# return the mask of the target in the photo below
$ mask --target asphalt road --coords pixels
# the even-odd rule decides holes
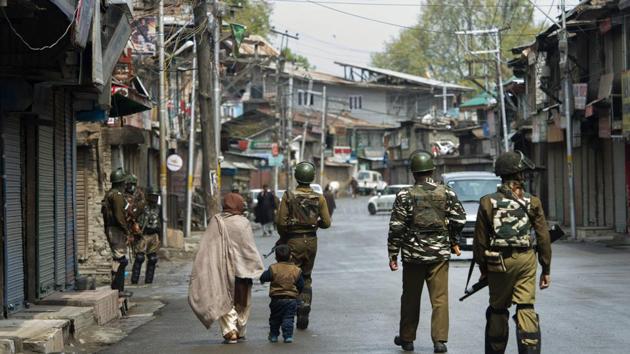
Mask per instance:
[[[157,275],[157,283],[153,289],[136,289],[136,296],[161,299],[169,303],[155,320],[138,329],[120,343],[105,349],[104,353],[400,353],[400,349],[392,344],[398,329],[399,298],[401,291],[401,272],[392,273],[388,268],[386,246],[388,214],[368,216],[365,198],[339,200],[331,229],[319,231],[319,251],[314,274],[314,299],[309,330],[296,332],[294,344],[269,344],[266,339],[268,330],[268,288],[258,284],[254,286],[252,315],[249,324],[248,342],[234,345],[223,345],[217,325],[207,331],[189,309],[186,298],[190,263],[184,263],[177,267],[163,267]],[[630,345],[630,312],[626,303],[630,298],[630,248],[612,248],[601,245],[565,242],[554,244],[551,288],[538,293],[536,308],[541,318],[543,352],[549,353],[624,353]],[[449,353],[483,353],[487,289],[461,303],[457,300],[463,291],[470,254],[466,251],[459,261],[450,262],[450,339],[448,345]],[[421,321],[415,346],[418,353],[432,353],[429,325],[430,321],[430,303],[427,296],[422,299]],[[257,241],[261,254],[269,251],[275,239],[261,237],[258,231]],[[510,323],[510,341],[507,353],[516,353],[514,325]],[[271,256],[264,264],[272,263]]]

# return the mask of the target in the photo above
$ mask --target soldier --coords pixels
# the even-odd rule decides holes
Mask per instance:
[[[486,312],[485,353],[504,353],[507,345],[508,337],[509,307],[516,303],[516,314],[512,317],[516,323],[516,333],[519,353],[540,353],[540,343],[541,337],[538,316],[534,309],[537,264],[530,234],[533,227],[536,235],[538,260],[543,268],[539,284],[540,290],[549,287],[551,254],[550,237],[540,199],[524,192],[525,172],[534,169],[534,164],[519,151],[500,154],[495,163],[495,174],[502,178],[502,184],[496,192],[481,198],[475,229],[473,248],[474,258],[479,265],[483,278],[487,277],[489,285],[489,306]]]
[[[280,239],[277,244],[287,244],[291,250],[292,260],[297,266],[301,268],[305,283],[304,289],[299,298],[300,302],[297,313],[297,321],[296,328],[305,330],[308,326],[312,300],[312,273],[317,251],[317,241],[316,232],[318,228],[326,229],[332,224],[326,202],[323,196],[316,193],[310,186],[314,179],[315,173],[315,166],[308,162],[301,162],[295,168],[294,175],[298,185],[294,192],[288,191],[283,195],[278,212],[276,223]]]
[[[110,180],[112,187],[106,194],[102,202],[102,211],[107,239],[111,248],[113,261],[112,264],[112,279],[111,288],[119,291],[119,295],[124,297],[131,296],[131,293],[124,291],[125,269],[128,263],[126,256],[128,240],[130,234],[126,217],[127,202],[123,194],[125,188],[126,176],[124,171],[120,168],[111,173]]]
[[[398,271],[397,256],[402,252],[403,272],[403,290],[401,298],[401,314],[399,334],[393,341],[407,351],[413,351],[419,318],[421,294],[424,282],[426,282],[432,306],[431,334],[435,353],[443,353],[447,351],[445,344],[448,340],[449,320],[448,295],[448,274],[450,254],[454,252],[457,256],[461,255],[457,238],[466,221],[465,212],[456,195],[449,187],[435,183],[431,178],[435,168],[432,157],[428,152],[422,151],[413,154],[410,158],[410,168],[415,180],[415,185],[400,191],[396,197],[390,219],[388,240],[389,266],[392,271]]]
[[[152,284],[156,266],[158,260],[157,253],[160,247],[160,239],[159,237],[162,219],[160,207],[158,203],[160,192],[155,186],[148,189],[147,202],[139,219],[139,224],[143,234],[135,239],[134,246],[135,259],[133,264],[131,281],[134,285],[138,283],[142,266],[146,256],[147,262],[145,280],[145,284]]]
[[[127,176],[126,189],[126,197],[131,207],[128,211],[131,217],[137,222],[143,211],[146,202],[144,194],[141,189],[137,187],[138,178],[134,174],[130,174]]]

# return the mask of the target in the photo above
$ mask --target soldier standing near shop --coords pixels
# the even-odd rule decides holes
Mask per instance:
[[[420,305],[422,289],[426,281],[432,307],[431,334],[435,353],[443,353],[447,351],[445,344],[448,340],[449,320],[448,289],[448,274],[450,253],[461,254],[457,238],[466,221],[466,214],[455,193],[448,187],[435,183],[432,179],[434,164],[431,155],[427,152],[422,151],[413,154],[410,158],[410,168],[415,180],[415,185],[400,191],[396,197],[390,219],[388,240],[389,266],[392,271],[398,270],[397,256],[402,252],[403,272],[403,292],[401,298],[401,314],[399,334],[393,341],[407,351],[413,351],[419,319]]]
[[[157,253],[160,247],[160,229],[162,220],[161,215],[161,209],[158,203],[160,192],[157,187],[152,187],[148,190],[146,204],[142,213],[139,219],[139,224],[142,231],[142,235],[136,238],[133,247],[135,255],[135,259],[133,264],[131,281],[134,285],[138,283],[143,262],[147,258],[147,263],[145,277],[145,284],[152,284],[158,259]]]
[[[128,227],[126,216],[127,202],[123,194],[125,189],[126,176],[124,171],[119,168],[110,175],[111,188],[106,194],[102,202],[102,211],[106,235],[112,252],[112,279],[111,288],[119,291],[120,296],[129,296],[132,294],[124,291],[125,275],[125,269],[128,263],[126,256],[130,233]]]
[[[538,314],[534,311],[537,263],[531,236],[531,228],[535,230],[538,255],[538,260],[542,267],[539,285],[540,289],[548,288],[551,282],[550,275],[551,252],[550,237],[544,213],[540,199],[524,192],[525,172],[534,169],[535,165],[519,151],[500,154],[495,163],[495,174],[502,178],[502,183],[497,192],[481,198],[475,230],[473,247],[474,259],[479,265],[483,278],[487,277],[489,285],[489,306],[486,311],[485,354],[504,353],[507,345],[509,328],[509,307],[516,303],[516,314],[512,317],[516,323],[516,334],[519,353],[540,353],[541,339]]]
[[[328,228],[332,224],[326,202],[323,196],[313,191],[309,184],[313,182],[315,175],[315,166],[308,162],[301,162],[295,168],[294,175],[298,185],[295,191],[287,191],[283,196],[277,215],[277,229],[280,236],[279,244],[287,244],[291,250],[292,261],[301,268],[305,283],[304,289],[299,298],[300,302],[297,313],[297,329],[304,329],[308,328],[312,299],[312,271],[314,266],[317,250],[317,241],[316,232],[318,228]]]

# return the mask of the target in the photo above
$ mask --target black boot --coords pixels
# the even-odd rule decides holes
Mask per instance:
[[[146,268],[145,281],[146,284],[150,284],[153,283],[154,275],[156,266],[158,259],[157,254],[153,253],[152,253],[147,256],[148,259]]]
[[[135,257],[135,258],[132,270],[131,282],[132,284],[136,284],[138,283],[141,271],[142,265],[144,261],[145,257],[144,253],[137,253]]]
[[[114,274],[112,284],[112,289],[118,290],[120,297],[129,297],[133,294],[124,290],[125,282],[125,271],[128,261],[124,256],[116,260],[119,264],[118,268],[116,272],[111,272]]]
[[[434,353],[447,353],[447,351],[448,351],[445,343],[443,342],[437,341],[439,342],[434,343]]]
[[[297,316],[296,327],[301,330],[304,330],[308,328],[309,322],[309,317],[310,311],[311,309],[310,304],[303,304],[298,308],[297,312]]]
[[[400,346],[401,346],[404,351],[414,351],[414,346],[413,341],[409,342],[408,341],[404,341],[398,336],[397,335],[394,339],[394,341],[395,345]]]
[[[508,324],[507,323],[509,320],[509,311],[506,309],[494,309],[489,306],[486,312],[486,316],[487,320],[485,332],[485,354],[501,354],[505,353],[509,336]],[[488,333],[490,325],[490,319],[492,315],[496,315],[501,316],[505,318],[506,325],[502,336],[495,337],[491,337]]]

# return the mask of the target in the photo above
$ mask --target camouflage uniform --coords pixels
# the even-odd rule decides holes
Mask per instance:
[[[388,249],[390,260],[395,261],[402,252],[403,270],[403,291],[401,302],[400,339],[405,342],[415,341],[419,317],[421,292],[424,282],[426,281],[432,306],[431,336],[434,343],[448,341],[449,314],[448,303],[448,263],[452,247],[457,245],[457,236],[463,228],[466,218],[465,212],[455,193],[448,187],[434,183],[429,177],[417,184],[412,187],[401,190],[395,198],[389,226]]]
[[[513,317],[517,325],[517,336],[519,353],[540,353],[540,340],[539,319],[534,309],[536,286],[536,255],[534,251],[530,234],[532,227],[536,234],[538,257],[544,275],[550,273],[551,252],[550,238],[548,229],[540,199],[524,192],[519,198],[512,191],[522,189],[521,182],[507,180],[499,187],[497,192],[481,198],[475,230],[473,247],[474,259],[479,264],[482,274],[486,274],[488,278],[490,299],[486,315],[487,320],[485,353],[504,353],[507,345],[508,333],[509,307],[513,304],[517,305],[516,313]],[[500,253],[502,260],[498,259]]]
[[[111,249],[112,255],[112,271],[111,269],[112,279],[111,288],[124,292],[124,273],[128,261],[126,257],[129,231],[126,216],[127,203],[120,187],[116,188],[112,187],[106,194],[103,201],[104,217],[104,222],[107,239]]]
[[[157,253],[161,245],[159,236],[162,222],[161,213],[161,209],[156,200],[151,200],[147,203],[143,200],[141,204],[142,208],[137,221],[140,231],[138,235],[135,235],[133,248],[134,247],[135,258],[133,266],[131,280],[132,284],[137,284],[139,280],[141,269],[146,256],[147,262],[145,278],[145,283],[149,284],[153,282],[154,274],[156,266],[158,260]],[[160,192],[156,189],[149,190],[149,196],[156,199]]]
[[[308,325],[308,316],[312,299],[312,273],[317,251],[317,241],[316,232],[318,228],[328,228],[332,224],[326,202],[323,196],[315,193],[309,185],[299,185],[294,192],[287,192],[284,194],[278,210],[276,223],[278,232],[280,236],[279,243],[286,243],[290,247],[292,260],[302,271],[305,283],[304,289],[299,297],[302,302],[302,304],[298,310],[298,328],[305,329]],[[298,223],[299,215],[302,209],[298,207],[299,201],[309,200],[317,203],[317,215],[313,215],[317,220],[313,225],[305,225]]]

